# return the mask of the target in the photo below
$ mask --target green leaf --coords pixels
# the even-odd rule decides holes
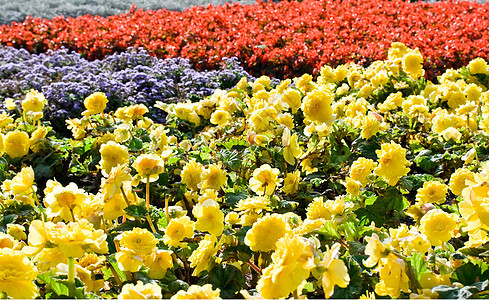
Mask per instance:
[[[54,272],[52,271],[53,272],[48,272],[41,274],[37,276],[37,280],[46,284],[46,288],[53,290],[57,295],[58,296],[68,296],[69,294],[69,290],[68,286],[64,283],[64,280],[61,280],[54,277]]]
[[[230,192],[225,194],[225,201],[230,207],[234,208],[237,202],[238,202],[241,200],[246,199],[250,196],[249,195],[244,189],[238,189],[236,192],[236,188],[234,192]]]
[[[359,225],[362,226],[369,226],[373,220],[376,224],[383,224],[385,221],[385,212],[383,211],[379,211],[379,209],[373,205],[369,205],[364,208],[361,208],[355,211],[355,213],[360,221]]]
[[[129,215],[133,217],[138,217],[140,218],[145,217],[145,216],[148,212],[146,208],[144,206],[136,205],[131,205],[125,208],[125,212]]]
[[[41,165],[37,165],[34,169],[36,180],[42,178],[48,178],[52,177],[51,165],[42,164],[39,164]]]
[[[338,239],[342,238],[341,237],[337,231],[333,222],[329,221],[325,223],[325,225],[317,232],[328,238]]]
[[[363,157],[375,160],[377,160],[377,156],[375,151],[380,149],[381,148],[380,144],[375,142],[374,139],[372,139],[366,140],[362,138],[358,138],[352,142],[352,151],[356,151],[360,153]]]
[[[18,216],[15,214],[8,214],[10,215],[6,215],[2,217],[1,216],[0,223],[0,231],[2,232],[6,232],[7,230],[6,228],[8,224],[13,224],[17,218]]]
[[[411,256],[410,261],[411,259],[411,265],[416,273],[417,278],[419,281],[421,274],[422,274],[428,271],[427,263],[423,254],[418,252],[416,252]]]
[[[241,164],[242,158],[241,160],[240,152],[236,150],[232,150],[222,149],[219,153],[221,160],[224,165],[232,170],[239,170]]]
[[[143,144],[142,140],[136,137],[133,137],[130,142],[128,148],[132,151],[138,151],[142,149],[143,145]]]
[[[351,152],[350,149],[344,140],[341,140],[341,144],[332,143],[331,148],[331,159],[332,163],[337,165],[345,163],[349,158],[351,156]]]
[[[464,264],[456,269],[452,275],[452,279],[453,277],[454,281],[457,281],[465,285],[469,285],[477,281],[475,279],[481,275],[481,267],[471,262]]]
[[[475,294],[482,291],[486,290],[488,286],[488,280],[478,282],[474,284],[465,286],[461,288],[459,287],[455,287],[443,285],[434,287],[432,288],[432,292],[438,292],[440,299],[469,299]]]
[[[227,264],[219,264],[210,271],[207,275],[202,278],[202,282],[211,283],[214,289],[219,288],[221,291],[220,296],[225,299],[232,298],[236,298],[237,293],[242,289],[246,287],[246,280],[241,271],[234,266]]]
[[[405,201],[405,197],[401,194],[397,188],[393,187],[388,187],[382,201],[384,206],[385,206],[386,211],[395,210],[402,210],[409,206],[409,202]]]

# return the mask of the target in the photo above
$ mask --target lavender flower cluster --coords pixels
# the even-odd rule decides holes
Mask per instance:
[[[105,92],[109,100],[108,109],[113,110],[123,105],[143,103],[150,109],[149,116],[158,122],[164,122],[164,111],[153,107],[156,101],[171,102],[190,100],[197,101],[211,94],[218,88],[225,89],[234,86],[243,76],[253,79],[239,64],[236,58],[224,59],[220,70],[200,71],[194,70],[188,60],[179,58],[159,59],[152,56],[142,49],[130,49],[124,52],[108,56],[102,60],[89,61],[83,58],[77,53],[70,53],[66,50],[52,51],[45,54],[31,54],[25,50],[6,47],[0,47],[0,108],[3,108],[3,99],[10,98],[20,101],[31,88],[42,92],[48,100],[45,116],[56,130],[64,131],[66,118],[79,117],[84,108],[82,100],[95,91]]]

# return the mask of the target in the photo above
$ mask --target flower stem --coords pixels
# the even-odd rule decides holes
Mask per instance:
[[[150,177],[149,175],[145,178],[147,179],[146,186],[146,206],[148,213],[150,209]]]
[[[68,257],[68,275],[69,293],[69,297],[71,298],[75,298],[75,261],[73,257]]]

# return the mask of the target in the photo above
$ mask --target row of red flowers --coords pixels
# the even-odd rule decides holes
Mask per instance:
[[[104,18],[96,16],[83,16],[76,18],[57,17],[52,20],[29,18],[23,22],[0,26],[0,44],[23,48],[35,53],[65,47],[80,53],[89,59],[97,59],[129,47],[143,47],[159,57],[182,57],[190,59],[198,68],[213,68],[224,57],[237,56],[242,62],[244,67],[255,75],[264,74],[282,77],[299,75],[305,72],[315,73],[325,64],[334,65],[350,61],[355,61],[364,64],[384,58],[391,42],[398,41],[412,47],[418,47],[425,58],[425,67],[430,77],[439,70],[465,65],[471,59],[477,57],[489,58],[489,5],[470,2],[411,3],[402,1],[370,0],[305,0],[301,1],[283,1],[279,3],[263,2],[247,6],[236,4],[203,8],[198,6],[182,12],[132,10],[126,14]]]

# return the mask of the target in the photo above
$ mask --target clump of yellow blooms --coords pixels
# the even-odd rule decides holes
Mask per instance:
[[[219,299],[239,295],[254,299],[351,297],[362,299],[380,297],[436,298],[444,295],[439,285],[461,290],[458,269],[468,263],[486,268],[483,258],[489,239],[489,170],[486,151],[489,120],[488,62],[474,58],[465,69],[445,71],[436,83],[425,80],[421,51],[393,42],[386,59],[364,67],[355,63],[322,67],[317,78],[309,74],[281,81],[264,76],[253,80],[242,78],[234,88],[217,91],[197,102],[157,103],[168,115],[166,124],[158,124],[145,115],[153,108],[140,104],[117,108],[115,112],[106,111],[108,97],[99,91],[85,98],[83,117],[66,121],[74,139],[59,141],[47,123],[41,121],[47,101],[43,94],[32,89],[18,107],[12,98],[3,104],[10,112],[0,113],[1,190],[0,259],[0,296],[19,298],[48,297],[57,293],[57,284],[65,285],[69,291],[59,296],[123,298]],[[57,178],[47,178],[52,171]],[[476,293],[475,288],[464,289]]]

